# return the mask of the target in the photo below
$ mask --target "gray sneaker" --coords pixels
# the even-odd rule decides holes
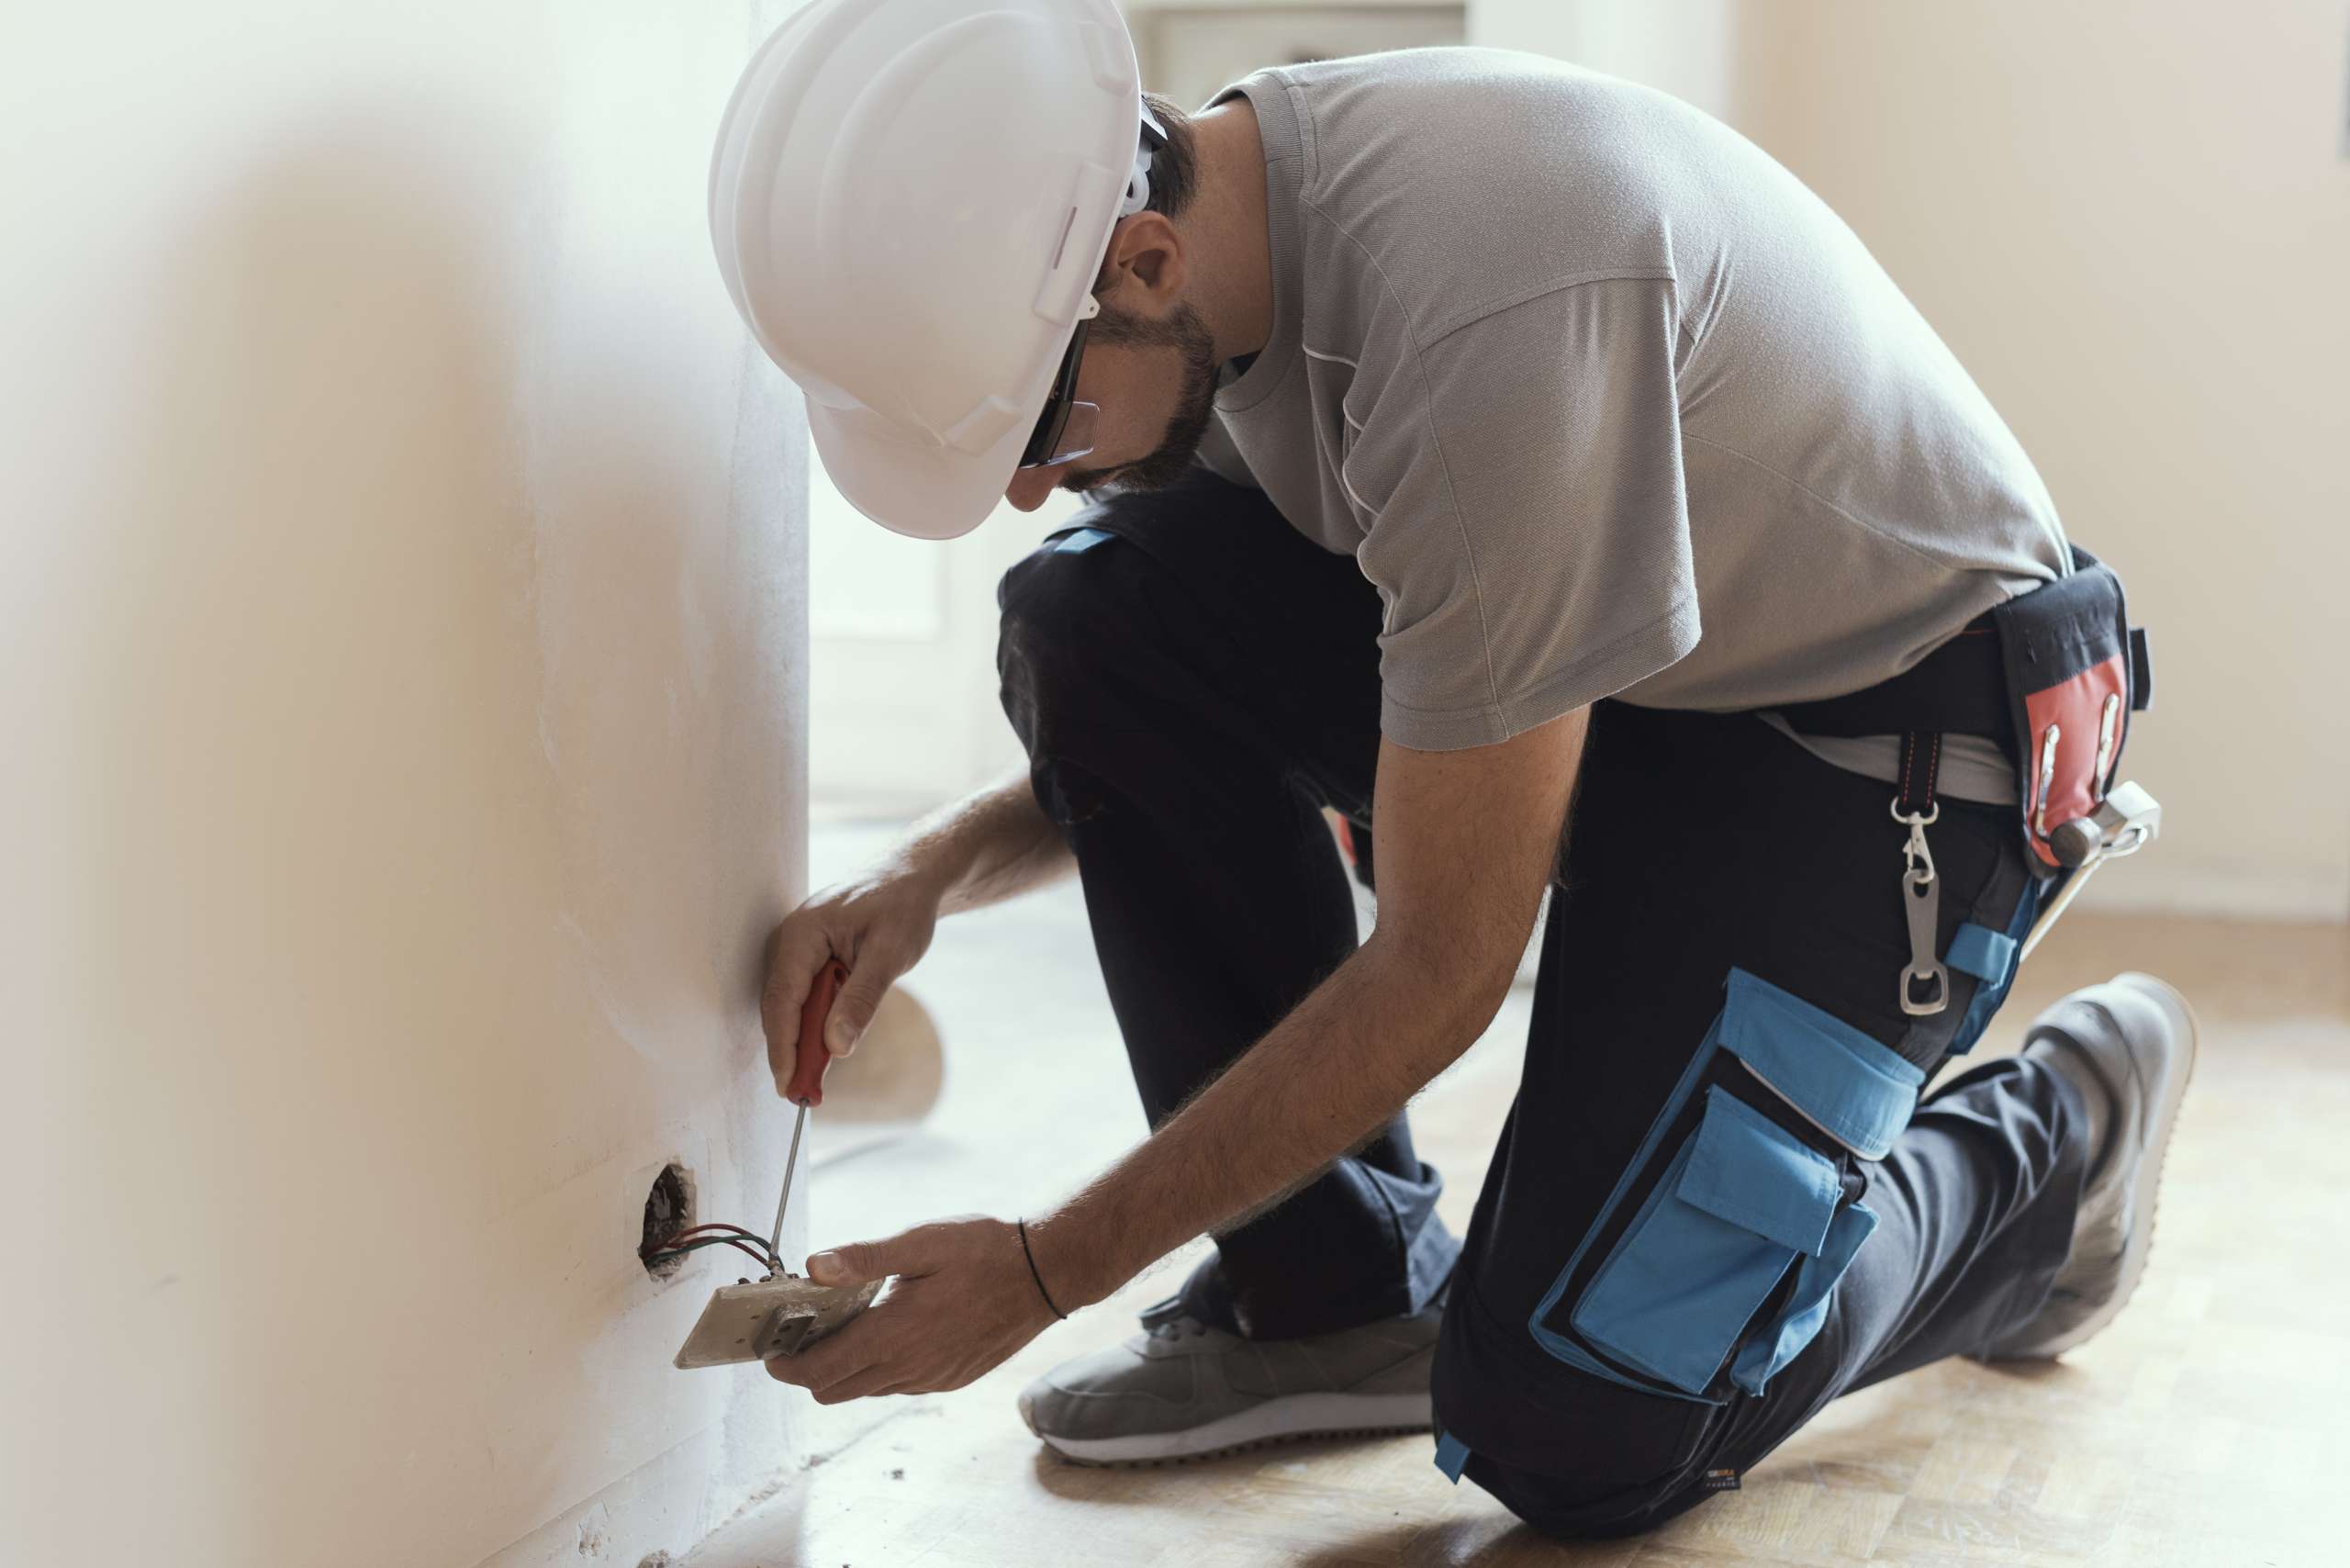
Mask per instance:
[[[1048,1448],[1066,1459],[1086,1464],[1145,1464],[1207,1457],[1269,1443],[1314,1438],[1428,1431],[1432,1427],[1430,1374],[1443,1298],[1441,1294],[1419,1313],[1323,1336],[1258,1342],[1206,1325],[1169,1306],[1144,1316],[1145,1331],[1110,1348],[1067,1361],[1028,1385],[1018,1397],[1021,1417]]]
[[[2045,1060],[2075,1082],[2089,1103],[2095,1148],[2068,1255],[2038,1314],[1985,1351],[1986,1359],[2050,1359],[2084,1342],[2106,1327],[2124,1307],[2143,1271],[2151,1244],[2162,1166],[2197,1055],[2198,1027],[2192,1010],[2179,991],[2154,976],[2132,972],[2071,994],[2035,1021],[2023,1054]]]

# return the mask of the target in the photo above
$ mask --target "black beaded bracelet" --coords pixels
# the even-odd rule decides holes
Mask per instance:
[[[1024,1217],[1015,1221],[1024,1258],[1041,1296],[1057,1319],[1067,1320],[1067,1316],[1057,1305],[1045,1286],[1034,1259],[1026,1234]]]

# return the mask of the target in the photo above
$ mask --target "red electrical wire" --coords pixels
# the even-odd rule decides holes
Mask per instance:
[[[733,1247],[752,1257],[764,1268],[773,1271],[778,1265],[761,1249],[755,1249],[739,1238],[727,1236],[699,1238],[645,1251],[640,1255],[647,1263],[670,1260],[699,1249],[721,1244]]]

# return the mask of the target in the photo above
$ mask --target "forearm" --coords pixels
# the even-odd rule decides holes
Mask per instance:
[[[1338,1156],[1368,1139],[1483,1032],[1505,995],[1508,974],[1444,972],[1441,957],[1383,948],[1376,934],[1262,1040],[1147,1139],[1054,1214],[1029,1224],[1042,1271],[1063,1310],[1100,1300],[1160,1257],[1203,1232],[1224,1229],[1304,1185]]]
[[[1058,831],[1037,806],[1025,768],[1013,776],[937,810],[915,823],[894,853],[909,872],[937,890],[939,913],[949,914],[993,904],[1064,877],[1076,864]]]

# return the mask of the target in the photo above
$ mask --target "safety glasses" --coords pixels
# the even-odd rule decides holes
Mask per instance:
[[[1079,319],[1018,466],[1024,468],[1058,465],[1091,453],[1100,414],[1099,406],[1074,398],[1080,366],[1090,327],[1090,318]]]

